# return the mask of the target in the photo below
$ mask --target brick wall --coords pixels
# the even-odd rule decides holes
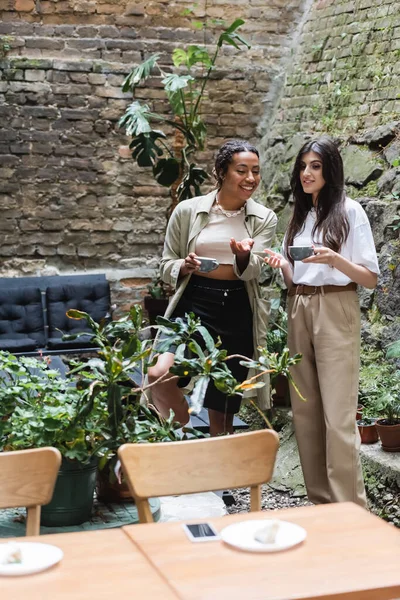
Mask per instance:
[[[115,299],[124,305],[140,297],[158,261],[162,246],[169,200],[167,189],[156,186],[148,171],[136,167],[130,158],[126,138],[116,125],[131,97],[121,92],[121,83],[130,69],[152,53],[159,52],[165,65],[169,64],[171,50],[179,44],[203,43],[203,32],[192,27],[192,19],[209,22],[205,40],[211,44],[219,32],[210,19],[224,19],[228,23],[239,17],[244,19],[243,35],[252,45],[251,51],[240,53],[230,47],[224,50],[209,89],[209,96],[204,105],[209,134],[207,150],[201,158],[209,167],[214,149],[226,138],[237,136],[254,139],[265,108],[274,105],[270,99],[274,84],[290,54],[291,41],[302,14],[304,1],[252,0],[244,4],[238,0],[197,3],[192,16],[182,12],[192,6],[192,2],[160,0],[143,3],[122,1],[40,0],[0,0],[0,50],[1,54],[0,115],[2,126],[0,145],[1,236],[0,253],[2,275],[97,270],[106,271],[114,283]],[[155,77],[137,94],[160,111],[165,109],[160,81]]]
[[[327,132],[348,134],[397,119],[400,112],[399,82],[400,78],[400,3],[389,0],[317,0],[313,5],[303,29],[299,44],[295,53],[292,67],[288,72],[286,85],[273,130],[271,135],[287,135],[299,131]]]

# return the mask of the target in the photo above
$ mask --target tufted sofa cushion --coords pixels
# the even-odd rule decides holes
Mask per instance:
[[[46,292],[47,319],[49,328],[48,349],[76,349],[92,346],[90,334],[78,337],[75,341],[62,341],[63,334],[72,334],[89,331],[85,320],[70,319],[65,313],[70,309],[77,309],[89,313],[94,321],[99,322],[105,318],[109,318],[110,304],[110,292],[108,282],[93,284],[73,284],[47,287]]]
[[[28,287],[23,289],[15,287],[4,290],[0,290],[0,350],[6,350],[12,352],[34,351],[36,348],[45,346],[45,334],[41,290],[38,288]]]

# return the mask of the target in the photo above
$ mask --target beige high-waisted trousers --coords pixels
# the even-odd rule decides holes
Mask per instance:
[[[288,297],[288,344],[291,354],[300,352],[303,356],[301,362],[291,369],[294,379],[307,402],[302,401],[294,389],[290,390],[296,436],[298,444],[302,468],[310,502],[317,503],[352,501],[366,507],[366,498],[359,454],[360,438],[356,423],[356,411],[358,395],[360,342],[360,313],[357,292],[345,291],[325,293],[321,292],[310,295],[298,294]]]

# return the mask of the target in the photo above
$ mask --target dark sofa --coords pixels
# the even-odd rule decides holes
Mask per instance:
[[[62,335],[89,331],[85,321],[67,318],[66,311],[73,308],[87,312],[97,322],[110,317],[110,291],[109,284],[103,274],[95,275],[77,275],[9,278],[0,278],[0,350],[6,350],[15,354],[36,354],[40,352],[46,354],[83,351],[93,349],[90,334],[79,336],[75,341],[62,341]]]

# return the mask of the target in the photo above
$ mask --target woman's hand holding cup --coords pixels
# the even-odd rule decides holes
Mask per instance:
[[[201,264],[199,260],[197,260],[197,255],[194,253],[189,253],[189,254],[184,260],[181,266],[180,270],[180,274],[182,277],[191,274],[195,271],[199,270]]]

